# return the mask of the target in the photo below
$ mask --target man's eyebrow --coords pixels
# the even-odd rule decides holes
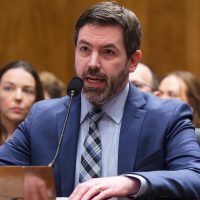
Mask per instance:
[[[104,48],[113,48],[117,49],[117,46],[112,43],[109,43],[101,46]],[[84,40],[81,40],[77,43],[80,44],[84,44],[90,46],[92,45],[88,42]]]
[[[85,44],[90,46],[90,43],[84,40],[80,40],[77,44]]]
[[[104,48],[113,48],[117,49],[117,46],[111,43],[109,44],[107,44],[102,47]]]

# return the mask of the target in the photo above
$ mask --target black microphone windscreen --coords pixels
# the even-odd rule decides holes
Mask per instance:
[[[72,94],[72,92],[74,96],[77,96],[80,92],[82,90],[83,84],[83,80],[81,78],[77,77],[73,77],[69,83],[67,89],[67,93],[70,97]]]

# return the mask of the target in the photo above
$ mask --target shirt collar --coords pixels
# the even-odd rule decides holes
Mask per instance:
[[[101,107],[106,114],[114,121],[118,124],[120,123],[123,115],[123,112],[125,104],[129,89],[129,83],[127,83],[126,87],[116,96],[106,103]],[[85,119],[88,113],[92,108],[93,106],[86,98],[82,92],[81,94],[81,115],[80,122],[82,123]]]

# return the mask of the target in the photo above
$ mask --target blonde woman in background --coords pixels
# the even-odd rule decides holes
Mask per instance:
[[[9,63],[0,69],[0,144],[4,143],[8,139],[19,124],[24,120],[28,113],[33,103],[43,99],[43,93],[42,86],[40,81],[39,76],[35,69],[29,63],[20,60]]]
[[[52,73],[47,71],[44,71],[39,74],[41,82],[42,82],[44,93],[44,98],[47,99],[58,98],[62,97],[66,95],[66,87],[64,83]]]
[[[193,123],[198,129],[200,126],[200,82],[198,78],[193,74],[191,72],[185,71],[174,71],[169,74],[163,78],[160,82],[159,89],[161,98],[176,98],[181,100],[187,103],[191,106],[193,113]]]

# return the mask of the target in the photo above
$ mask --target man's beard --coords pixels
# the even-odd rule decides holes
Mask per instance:
[[[83,78],[88,75],[98,77],[105,80],[106,84],[106,87],[102,89],[92,88],[83,86],[83,90],[84,94],[88,100],[88,101],[94,105],[102,105],[107,102],[115,96],[120,92],[122,91],[122,90],[125,86],[126,82],[128,79],[128,74],[129,74],[127,65],[126,65],[123,70],[121,70],[115,80],[110,80],[110,82],[108,82],[108,77],[104,74],[101,73],[98,68],[94,69],[92,69],[90,68],[87,72],[83,74]]]

